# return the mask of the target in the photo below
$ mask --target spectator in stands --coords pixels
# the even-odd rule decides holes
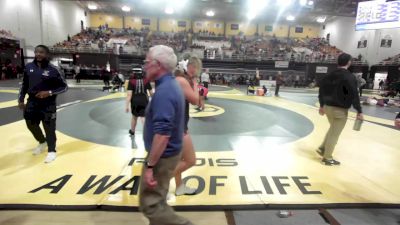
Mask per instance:
[[[358,111],[357,118],[359,120],[364,120],[360,103],[360,99],[358,95],[357,81],[354,75],[347,70],[351,64],[352,57],[344,52],[338,59],[338,69],[337,69],[328,75],[324,77],[320,83],[319,96],[320,107],[319,112],[321,116],[326,115],[329,121],[330,127],[317,153],[323,157],[322,162],[325,165],[329,166],[336,165],[340,165],[339,161],[333,159],[332,154],[338,141],[339,137],[343,130],[347,122],[349,108],[352,106]]]
[[[275,96],[278,97],[279,97],[279,94],[280,86],[284,84],[284,80],[282,74],[281,70],[280,72],[279,70],[278,73],[276,76],[275,83],[276,81]]]
[[[100,40],[98,42],[98,47],[100,50],[100,52],[104,52],[105,43],[103,39],[101,37]]]
[[[129,131],[130,135],[134,136],[137,123],[138,117],[144,118],[145,114],[145,110],[148,104],[149,100],[149,96],[153,95],[151,86],[150,81],[143,76],[143,72],[137,68],[132,71],[134,71],[132,76],[128,84],[126,103],[126,110],[127,114],[129,111],[132,113],[131,128]],[[141,121],[144,123],[144,120]]]

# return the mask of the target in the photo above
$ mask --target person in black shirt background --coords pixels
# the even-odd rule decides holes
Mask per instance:
[[[23,80],[18,99],[20,109],[24,111],[24,117],[28,128],[39,143],[39,146],[34,149],[33,154],[36,155],[40,154],[45,148],[47,142],[48,150],[48,154],[45,160],[45,163],[50,163],[56,159],[56,97],[57,95],[67,91],[67,84],[57,68],[49,63],[49,50],[47,46],[39,45],[35,49],[35,58],[33,62],[26,65]],[[42,122],[46,136],[44,136],[40,127],[40,122]],[[25,94],[29,95],[28,101],[26,105],[24,104]]]
[[[130,79],[128,85],[128,89],[126,101],[126,112],[132,112],[131,129],[128,131],[131,136],[135,135],[135,131],[137,123],[138,118],[140,117],[144,118],[145,114],[145,110],[149,101],[149,93],[152,97],[152,88],[149,80],[144,78],[143,73],[141,69],[140,70],[134,69],[134,74]]]
[[[399,112],[395,120],[395,126],[400,129],[400,112]]]
[[[357,111],[357,119],[363,120],[362,108],[361,108],[356,77],[351,73],[348,70],[351,64],[351,55],[344,53],[338,57],[338,69],[337,69],[322,79],[320,84],[319,95],[320,108],[319,111],[320,115],[326,115],[330,123],[330,127],[321,146],[317,152],[323,157],[322,163],[326,165],[340,165],[340,163],[332,158],[332,154],[337,143],[340,135],[346,124],[348,115],[348,111],[352,104]]]

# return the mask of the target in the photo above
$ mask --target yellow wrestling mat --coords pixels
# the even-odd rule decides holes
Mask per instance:
[[[234,100],[238,102],[278,107],[300,114],[312,122],[313,128],[307,136],[286,143],[273,145],[264,143],[256,136],[245,133],[239,137],[232,140],[232,148],[224,151],[215,151],[211,149],[201,149],[197,151],[197,165],[183,174],[188,185],[197,189],[197,194],[193,196],[178,196],[169,203],[179,208],[199,210],[228,209],[252,209],[268,207],[297,207],[312,208],[320,206],[340,207],[345,206],[367,207],[379,205],[400,207],[400,131],[373,123],[365,122],[360,132],[353,131],[354,115],[350,117],[335,151],[335,156],[343,165],[336,167],[322,166],[320,157],[315,152],[328,128],[327,118],[319,116],[317,108],[283,99],[270,97],[245,96],[232,91],[223,93],[211,92],[209,97],[224,101]],[[70,136],[58,131],[58,158],[51,164],[43,163],[45,154],[33,157],[31,151],[37,144],[21,120],[0,127],[0,208],[40,208],[71,209],[92,209],[96,208],[124,210],[138,209],[138,189],[145,151],[141,148],[136,149],[100,144]],[[92,101],[78,104],[102,104],[101,100],[124,97],[116,94]],[[219,113],[215,118],[230,113],[228,109],[216,106]],[[69,120],[72,124],[78,115],[71,115]],[[263,120],[263,115],[259,115],[255,122]],[[136,142],[141,142],[140,138],[136,137]],[[171,181],[171,193],[174,188]],[[376,123],[383,121],[376,118]],[[218,123],[212,119],[210,123]],[[236,115],[232,119],[233,124]]]

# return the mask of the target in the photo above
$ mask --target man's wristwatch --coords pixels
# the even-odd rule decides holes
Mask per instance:
[[[150,169],[153,169],[154,167],[154,165],[150,165],[148,161],[146,161],[145,164],[146,167]]]
[[[49,92],[49,96],[52,96],[53,94],[51,90]]]

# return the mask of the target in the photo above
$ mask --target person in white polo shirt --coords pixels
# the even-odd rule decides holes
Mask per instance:
[[[201,81],[206,89],[207,87],[208,89],[208,85],[210,81],[209,71],[208,69],[204,69],[202,74],[201,75]]]

